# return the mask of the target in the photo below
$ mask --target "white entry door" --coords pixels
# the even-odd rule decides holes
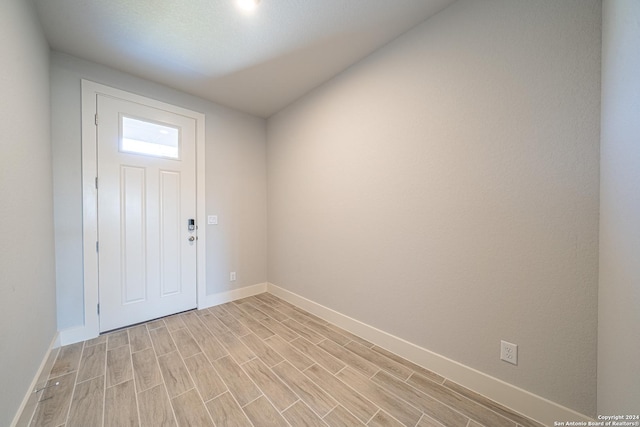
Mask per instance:
[[[197,303],[196,268],[196,121],[192,118],[164,110],[104,95],[97,95],[98,233],[98,272],[100,333],[106,331],[194,308]]]

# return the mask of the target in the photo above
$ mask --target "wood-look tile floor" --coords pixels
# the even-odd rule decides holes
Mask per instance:
[[[47,385],[57,384],[43,391],[31,420],[31,426],[73,427],[116,426],[255,426],[365,426],[537,427],[541,425],[421,367],[399,357],[270,294],[266,293],[207,309],[179,314],[103,335],[95,339],[63,347],[57,353]]]

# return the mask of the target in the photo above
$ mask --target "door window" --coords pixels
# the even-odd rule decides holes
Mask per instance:
[[[121,152],[146,155],[151,156],[174,159],[180,159],[180,132],[179,128],[168,125],[138,119],[121,115],[121,126],[120,149]]]

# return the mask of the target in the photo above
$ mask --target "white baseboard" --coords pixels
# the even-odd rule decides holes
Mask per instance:
[[[24,427],[28,426],[34,413],[37,402],[37,396],[32,392],[39,386],[43,385],[38,383],[41,382],[41,377],[44,372],[50,370],[54,361],[49,359],[52,351],[60,346],[56,344],[59,342],[59,335],[57,332],[53,338],[27,391],[18,409],[10,426],[13,427]],[[46,378],[43,378],[42,381],[43,383]],[[48,371],[46,376],[48,379]],[[28,410],[30,413],[24,412]]]
[[[79,326],[66,329],[59,331],[59,346],[63,346],[68,345],[87,340],[95,338],[99,335],[97,330],[84,326]]]
[[[267,282],[241,288],[209,295],[206,295],[203,299],[203,301],[199,301],[198,306],[199,309],[203,309],[222,304],[243,298],[256,295],[267,291]]]
[[[232,301],[266,292],[267,288],[267,282],[258,284],[209,295],[206,295],[198,301],[198,308],[202,309]],[[99,335],[98,331],[86,326],[78,326],[59,331],[59,338],[57,342],[57,346],[63,346],[95,338]]]
[[[594,421],[591,418],[539,396],[421,347],[345,315],[268,282],[267,291],[278,297],[344,329],[444,377],[503,405],[519,413],[546,425],[553,426],[555,421]]]

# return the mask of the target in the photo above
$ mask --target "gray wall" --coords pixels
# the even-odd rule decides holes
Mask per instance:
[[[22,0],[6,0],[2,2],[0,17],[0,56],[2,63],[0,70],[0,139],[1,143],[0,168],[0,337],[1,348],[0,383],[0,425],[9,426],[37,371],[56,332],[51,163],[49,81],[49,50],[30,2]]]
[[[640,265],[638,258],[640,251],[640,26],[640,3],[636,0],[605,0],[603,6],[601,176],[599,316],[598,345],[598,413],[603,414],[637,414],[640,408]]]
[[[596,413],[596,400],[599,142],[601,2],[597,0],[485,0],[460,0],[268,120],[269,281],[279,286],[459,362],[590,416]],[[499,361],[500,339],[519,344],[518,367]]]
[[[200,225],[207,229],[207,293],[211,294],[266,282],[266,162],[265,121],[115,70],[54,51],[51,64],[52,106],[52,130],[55,212],[58,319],[60,330],[83,324],[82,212],[81,151],[81,78],[86,79],[204,113],[206,117],[206,213],[219,215],[219,226]],[[237,282],[229,283],[229,271],[237,271]]]

